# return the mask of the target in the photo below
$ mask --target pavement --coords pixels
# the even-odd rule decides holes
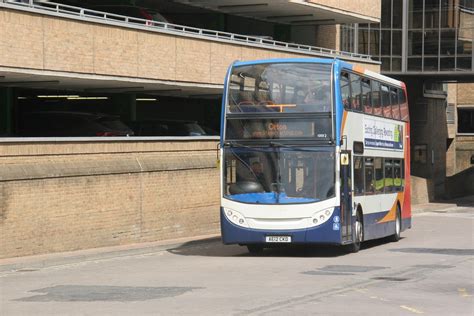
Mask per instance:
[[[456,209],[460,207],[463,208],[474,207],[474,195],[468,196],[456,199],[438,201],[427,203],[422,204],[412,205],[412,212],[413,214],[429,212],[448,212]]]
[[[474,315],[474,241],[472,237],[474,207],[459,206],[451,210],[453,203],[444,203],[444,208],[432,205],[429,212],[415,213],[413,217],[413,228],[405,231],[397,243],[385,239],[366,241],[358,253],[347,253],[342,247],[298,246],[267,248],[261,255],[251,256],[245,247],[222,244],[218,236],[205,236],[199,240],[191,240],[187,243],[183,240],[109,248],[59,254],[31,257],[29,262],[21,258],[25,264],[16,266],[16,270],[0,272],[0,315],[247,315],[346,315],[419,315]],[[41,263],[46,267],[34,268]]]
[[[16,271],[66,265],[79,262],[92,262],[106,259],[150,254],[162,251],[179,248],[190,248],[200,244],[204,244],[211,241],[220,240],[220,234],[196,236],[193,237],[167,240],[155,242],[140,243],[117,246],[105,247],[56,253],[29,256],[12,258],[0,259],[0,272]],[[474,207],[474,195],[452,200],[448,200],[416,205],[412,205],[412,212],[414,216],[428,212],[445,213],[465,208]]]

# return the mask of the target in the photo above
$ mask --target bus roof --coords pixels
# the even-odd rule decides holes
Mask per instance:
[[[264,59],[260,60],[244,61],[237,61],[232,65],[235,66],[246,66],[259,64],[272,63],[318,63],[329,64],[333,63],[336,59],[328,58],[276,58],[274,59]]]

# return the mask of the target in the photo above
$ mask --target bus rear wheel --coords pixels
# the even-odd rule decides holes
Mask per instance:
[[[397,209],[395,223],[395,232],[394,234],[390,236],[390,241],[394,242],[398,242],[400,240],[401,236],[401,211],[399,206],[397,204]]]
[[[263,245],[257,244],[249,244],[248,243],[247,248],[249,252],[249,253],[254,255],[256,254],[260,254],[262,253],[264,248]]]

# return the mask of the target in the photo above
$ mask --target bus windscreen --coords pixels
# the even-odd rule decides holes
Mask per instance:
[[[256,65],[239,66],[233,68],[229,83],[227,109],[227,113],[267,112],[274,113],[331,112],[331,65],[314,63],[265,63]]]
[[[250,148],[234,147],[226,147],[224,164],[225,180],[224,195],[229,199],[245,203],[268,204],[284,204],[313,203],[333,197],[335,193],[335,154],[329,149],[322,150],[309,147],[291,148],[277,148],[255,147]]]

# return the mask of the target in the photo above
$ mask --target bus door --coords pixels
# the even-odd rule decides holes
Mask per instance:
[[[340,201],[341,209],[341,231],[342,243],[352,241],[352,192],[351,185],[352,187],[351,170],[351,151],[341,151],[340,163],[341,184],[341,203]]]

